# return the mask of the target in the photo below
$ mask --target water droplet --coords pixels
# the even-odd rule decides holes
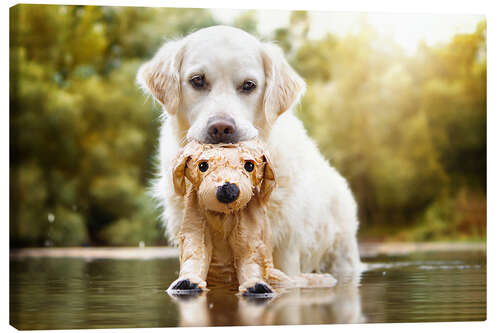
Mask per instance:
[[[50,213],[49,213],[47,218],[48,218],[49,223],[53,223],[55,219],[55,218],[54,214]]]
[[[212,309],[214,307],[213,303],[210,303],[209,305],[209,309]]]

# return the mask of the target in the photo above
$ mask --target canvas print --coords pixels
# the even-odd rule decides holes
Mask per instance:
[[[10,324],[19,330],[214,326],[485,321],[486,313],[486,18],[482,15],[292,11],[20,4],[10,8]]]

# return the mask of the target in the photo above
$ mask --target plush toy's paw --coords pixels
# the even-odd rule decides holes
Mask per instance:
[[[198,284],[196,283],[192,283],[189,279],[185,279],[185,280],[176,281],[178,282],[173,286],[172,285],[172,290],[201,290],[198,286]]]
[[[205,281],[196,281],[199,279],[179,278],[173,282],[167,290],[168,293],[173,295],[184,294],[182,295],[191,294],[196,294],[201,292],[206,285]]]
[[[243,292],[243,296],[249,297],[268,298],[273,296],[274,294],[273,290],[266,284],[262,282],[258,282],[253,285],[253,286],[249,287]]]

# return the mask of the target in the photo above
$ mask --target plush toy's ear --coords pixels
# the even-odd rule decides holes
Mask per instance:
[[[273,124],[276,119],[285,111],[292,108],[301,98],[305,91],[306,85],[303,79],[294,71],[285,58],[281,48],[271,43],[262,43],[262,53],[266,82],[266,88],[264,93],[263,104],[266,119],[269,125]]]
[[[178,108],[180,100],[180,69],[182,61],[184,44],[183,40],[169,41],[161,47],[150,61],[142,65],[139,70],[136,79],[138,83],[144,91],[152,95],[162,106],[164,110],[171,114],[175,114]]]
[[[272,165],[268,156],[264,154],[262,157],[265,164],[263,173],[263,177],[262,182],[260,188],[260,195],[262,199],[262,200],[267,201],[270,195],[276,184],[276,180],[275,173],[273,169]]]
[[[186,192],[185,171],[187,163],[191,157],[189,154],[181,153],[177,158],[175,162],[174,167],[172,172],[174,189],[177,194],[183,196]]]

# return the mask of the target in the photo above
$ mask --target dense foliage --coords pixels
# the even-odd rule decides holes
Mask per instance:
[[[135,84],[135,75],[139,65],[150,57],[166,38],[181,36],[199,28],[216,24],[209,11],[200,9],[19,5],[11,9],[10,120],[10,220],[11,246],[60,245],[111,245],[164,244],[156,208],[147,194],[148,183],[154,172],[154,158],[160,109],[144,97]],[[306,12],[294,12],[289,27],[276,30],[273,36],[285,50],[290,61],[308,83],[308,91],[298,111],[323,153],[349,179],[359,205],[363,237],[386,237],[421,240],[469,238],[485,238],[486,210],[486,28],[482,22],[473,34],[456,35],[449,44],[430,47],[423,43],[415,55],[407,55],[389,39],[377,35],[370,26],[364,24],[359,34],[342,37],[327,35],[318,41],[306,38],[309,24]],[[254,12],[246,12],[235,20],[235,25],[255,33],[258,27]]]

